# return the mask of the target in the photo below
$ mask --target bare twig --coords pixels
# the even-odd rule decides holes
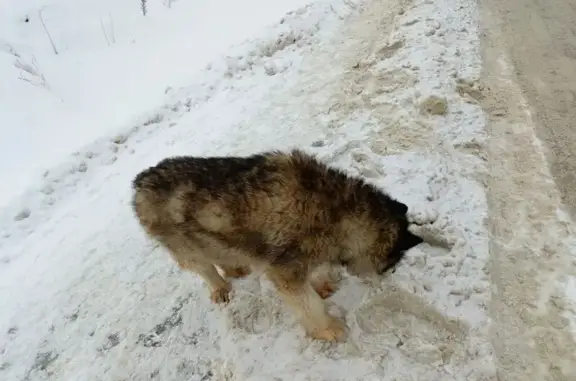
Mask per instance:
[[[106,33],[102,18],[101,18],[100,22],[101,24],[101,28],[103,33],[108,46],[110,46],[110,42]]]
[[[22,57],[20,55],[12,45],[7,42],[4,42],[0,47],[0,51],[4,50],[7,53],[17,58],[18,58]]]
[[[18,78],[19,79],[25,82],[27,82],[35,86],[39,86],[39,84],[34,82],[34,81],[31,80],[33,79],[23,77],[22,73]]]
[[[143,15],[146,16],[147,12],[147,6],[146,8],[147,2],[147,0],[141,0],[141,7]]]
[[[21,70],[21,75],[20,73],[19,79],[29,83],[33,85],[43,87],[49,90],[49,86],[44,76],[41,72],[35,57],[33,57],[31,63],[27,63],[20,58],[19,58],[13,63],[16,68]],[[28,73],[28,76],[24,75]]]
[[[38,12],[41,23],[49,39],[52,46],[53,50],[56,55],[58,55],[58,51],[50,34],[44,22],[42,15],[42,10],[39,10]]]
[[[109,17],[110,23],[111,34],[112,42],[115,43],[115,35],[114,26],[113,17],[112,19],[111,13],[109,13]]]

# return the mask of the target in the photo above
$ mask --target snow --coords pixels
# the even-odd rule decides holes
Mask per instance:
[[[149,0],[147,8],[147,16],[143,18],[138,1],[48,0],[4,0],[0,6],[0,114],[3,118],[0,134],[0,177],[10,176],[11,186],[0,189],[1,206],[34,182],[44,168],[60,163],[77,148],[109,133],[132,118],[162,102],[167,87],[189,82],[195,73],[219,54],[224,54],[229,46],[251,36],[292,9],[305,4],[307,0],[273,1],[249,0],[238,2],[215,0],[173,1],[169,9],[165,0]],[[58,52],[54,52],[40,20],[39,11]],[[28,70],[17,67],[17,62],[22,62]]]
[[[488,380],[496,376],[489,336],[488,237],[484,223],[488,211],[482,178],[486,173],[484,151],[486,122],[478,104],[458,89],[457,83],[475,83],[481,72],[475,1],[467,0],[414,1],[409,8],[392,1],[324,0],[305,5],[283,2],[283,11],[268,9],[259,21],[245,20],[233,28],[232,21],[258,13],[244,2],[225,20],[220,11],[228,2],[178,2],[169,9],[151,2],[146,20],[123,5],[114,8],[116,44],[95,50],[99,18],[73,19],[79,29],[54,30],[57,42],[70,51],[68,58],[49,58],[50,45],[34,45],[29,51],[44,51],[42,66],[56,93],[67,100],[58,107],[44,102],[52,95],[15,80],[11,107],[0,106],[16,124],[26,122],[13,116],[20,110],[35,110],[36,128],[45,131],[35,144],[23,136],[4,145],[20,148],[17,173],[40,163],[51,167],[41,178],[1,211],[0,228],[0,378],[4,380],[121,380],[125,379],[198,380]],[[344,275],[339,291],[329,301],[332,313],[344,317],[351,330],[347,343],[329,344],[307,339],[266,280],[254,277],[235,282],[233,300],[226,308],[210,304],[205,286],[197,276],[179,271],[167,253],[145,238],[130,209],[131,178],[142,169],[170,155],[203,155],[248,154],[266,149],[301,147],[332,164],[368,179],[409,205],[415,228],[429,242],[411,250],[403,266],[377,285]],[[184,39],[212,40],[212,31],[231,27],[209,52],[181,51]],[[446,115],[430,115],[421,107],[431,96],[445,101]],[[186,29],[186,15],[206,10],[195,32]],[[291,8],[296,9],[263,31],[256,27]],[[112,2],[88,7],[92,14],[105,16]],[[57,166],[52,150],[76,152]],[[19,48],[36,41],[24,35],[12,43]],[[84,128],[62,131],[56,127],[73,122]],[[129,53],[131,38],[147,41]],[[159,70],[149,52],[164,57]],[[257,32],[257,36],[233,47],[227,46]],[[226,57],[200,63],[226,49]],[[60,4],[61,14],[81,14]],[[10,68],[12,57],[0,69],[1,76]],[[87,73],[116,73],[92,78]],[[175,86],[163,94],[167,82]],[[162,99],[163,107],[150,107]]]

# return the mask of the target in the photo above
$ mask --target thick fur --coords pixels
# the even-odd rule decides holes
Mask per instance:
[[[391,198],[375,187],[327,166],[306,153],[296,150],[289,152],[268,152],[247,157],[180,157],[168,158],[138,174],[132,183],[135,190],[133,204],[136,215],[147,234],[161,243],[172,255],[180,267],[195,272],[204,279],[211,291],[213,302],[227,302],[231,286],[226,278],[244,276],[255,268],[262,269],[312,337],[327,340],[340,340],[346,337],[346,327],[343,322],[329,315],[322,300],[333,292],[334,286],[325,275],[314,280],[310,275],[317,269],[335,264],[345,266],[353,275],[364,276],[384,273],[400,261],[405,251],[422,242],[421,238],[410,233],[406,216],[407,206]],[[218,273],[216,266],[223,270],[224,277]]]

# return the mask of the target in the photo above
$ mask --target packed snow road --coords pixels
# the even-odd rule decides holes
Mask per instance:
[[[368,380],[471,381],[494,380],[505,365],[521,365],[522,357],[506,357],[493,345],[514,321],[495,311],[494,302],[503,303],[506,296],[533,296],[523,283],[504,283],[512,271],[491,258],[489,230],[493,231],[494,218],[488,218],[487,182],[502,194],[506,172],[488,173],[493,160],[484,111],[486,90],[480,85],[481,70],[478,10],[471,0],[393,0],[347,1],[332,0],[315,3],[291,13],[259,39],[243,44],[199,74],[197,84],[173,91],[167,104],[115,135],[83,148],[68,162],[46,172],[41,185],[23,195],[20,203],[2,211],[0,224],[0,380]],[[262,149],[300,147],[341,168],[360,174],[409,205],[414,228],[429,242],[412,250],[399,270],[375,286],[344,275],[339,291],[329,300],[332,314],[343,316],[351,330],[348,341],[337,345],[307,339],[266,280],[253,277],[236,282],[231,303],[225,307],[212,305],[202,281],[192,274],[180,272],[167,253],[146,239],[132,214],[130,181],[137,172],[167,156],[181,154],[198,155],[249,154]],[[527,269],[542,264],[522,257]],[[571,317],[565,314],[561,322],[572,325]],[[503,261],[510,259],[500,246]],[[558,292],[555,300],[567,301]]]
[[[551,2],[482,0],[482,10],[484,70],[483,81],[487,88],[482,103],[489,118],[489,176],[487,180],[491,239],[491,275],[493,290],[491,306],[493,321],[494,349],[497,354],[499,379],[509,381],[539,380],[546,381],[576,381],[576,227],[567,212],[574,211],[576,196],[574,189],[574,149],[573,109],[564,106],[573,91],[574,73],[570,52],[576,41],[570,32],[576,20],[573,1]],[[536,136],[544,138],[541,143]]]

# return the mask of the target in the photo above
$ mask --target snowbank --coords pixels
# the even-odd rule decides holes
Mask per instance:
[[[240,2],[225,0],[172,0],[169,9],[167,0],[148,0],[146,18],[141,14],[140,1],[48,0],[7,1],[0,3],[0,113],[2,120],[0,131],[0,176],[11,178],[10,186],[0,188],[0,207],[34,183],[42,171],[64,160],[78,147],[109,134],[120,125],[163,102],[167,88],[182,83],[189,83],[195,74],[218,55],[226,52],[229,46],[257,34],[271,22],[275,23],[288,11],[305,4],[307,0],[272,1],[246,0]],[[54,42],[55,54],[50,39]]]

